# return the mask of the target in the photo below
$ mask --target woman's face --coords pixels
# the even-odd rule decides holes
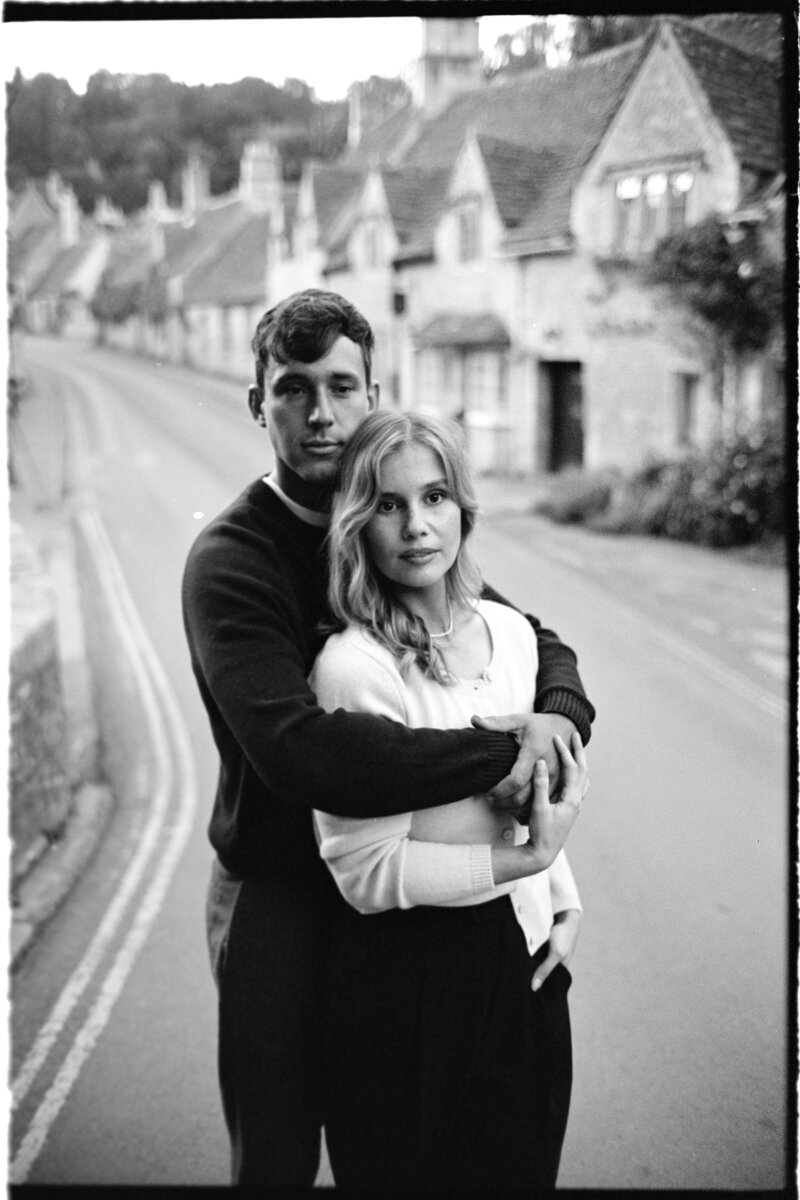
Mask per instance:
[[[367,546],[374,565],[401,589],[419,590],[443,588],[445,576],[457,557],[461,541],[461,509],[451,493],[440,456],[427,446],[417,443],[408,443],[385,460],[380,475],[380,498],[377,510],[365,528]]]

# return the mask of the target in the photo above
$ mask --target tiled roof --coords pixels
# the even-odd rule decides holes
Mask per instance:
[[[57,221],[47,225],[30,225],[18,236],[8,238],[7,262],[9,274],[20,275],[30,271],[38,279],[58,252],[60,244],[60,237]]]
[[[551,150],[534,151],[524,146],[483,134],[478,136],[478,142],[501,219],[506,227],[517,226],[548,191],[548,183],[553,172],[560,168],[558,156]]]
[[[225,238],[218,243],[213,254],[187,273],[184,284],[184,302],[228,305],[266,302],[267,245],[270,221],[267,213],[252,213]]]
[[[198,213],[191,222],[164,226],[165,244],[165,260],[163,266],[165,273],[170,276],[183,275],[216,252],[217,245],[250,217],[251,211],[243,200],[233,199],[211,205]]]
[[[345,152],[341,160],[342,165],[350,169],[363,169],[379,161],[395,163],[408,139],[413,137],[415,129],[422,124],[422,118],[413,105],[410,103],[392,114],[373,128],[365,132],[357,146]]]
[[[781,63],[783,50],[783,25],[780,12],[736,12],[730,13],[713,13],[691,19],[694,26],[723,39],[749,54],[758,56],[776,63]]]
[[[693,23],[673,18],[669,23],[684,54],[706,95],[716,116],[724,128],[740,161],[747,166],[776,171],[781,168],[783,153],[782,130],[782,112],[780,87],[774,73],[759,57],[746,53],[720,38],[704,32]]]
[[[406,165],[440,167],[453,162],[467,130],[523,145],[535,151],[554,150],[563,164],[584,165],[598,144],[623,97],[631,77],[640,64],[648,39],[640,39],[556,69],[542,68],[497,80],[456,96],[439,116],[427,122],[403,159]]]
[[[413,168],[387,169],[382,171],[382,178],[392,221],[401,244],[406,245],[411,241],[420,242],[431,235],[447,188],[450,174],[449,169],[423,170]]]
[[[652,35],[556,69],[543,68],[499,80],[457,96],[440,115],[426,124],[404,158],[404,165],[424,167],[451,166],[468,130],[474,130],[488,154],[487,166],[500,213],[508,227],[535,241],[569,236],[570,194],[616,111],[651,42]]]
[[[341,209],[353,200],[363,181],[364,176],[361,170],[351,169],[319,163],[315,163],[312,168],[312,180],[315,210],[319,232],[319,238],[322,245],[328,244]]]
[[[84,242],[68,247],[63,248],[51,262],[46,272],[39,278],[34,287],[29,290],[29,296],[57,295],[63,292],[74,270],[80,263],[90,248],[90,243]]]

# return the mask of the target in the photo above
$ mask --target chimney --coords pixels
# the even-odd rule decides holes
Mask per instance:
[[[281,204],[283,191],[282,164],[278,150],[268,138],[260,138],[245,145],[240,165],[239,196],[252,210],[275,212]]]
[[[58,208],[60,241],[63,247],[68,248],[76,245],[79,239],[80,225],[80,213],[78,204],[74,194],[69,187],[63,187],[58,197]]]
[[[182,175],[182,203],[184,219],[190,220],[205,208],[209,193],[208,171],[197,152],[192,152]]]
[[[477,19],[472,18],[423,19],[423,42],[422,53],[416,65],[412,88],[415,104],[425,117],[435,116],[459,93],[480,86],[482,81]]]
[[[166,192],[164,185],[160,180],[154,180],[149,183],[148,192],[147,211],[148,215],[156,221],[164,220],[168,211]]]

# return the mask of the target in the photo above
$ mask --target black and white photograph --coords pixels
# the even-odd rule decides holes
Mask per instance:
[[[5,93],[8,661],[7,1180],[11,1195],[248,1189],[297,1195],[324,1188],[372,1196],[706,1193],[797,1195],[797,501],[797,12],[787,6],[521,13],[470,3],[5,4],[0,37]]]

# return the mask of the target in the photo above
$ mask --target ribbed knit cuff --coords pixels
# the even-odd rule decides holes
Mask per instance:
[[[470,870],[472,894],[477,895],[494,889],[494,881],[491,863],[491,846],[487,844],[475,844],[470,847]]]
[[[512,733],[501,733],[487,732],[483,735],[487,738],[486,777],[483,791],[488,791],[509,774],[515,763],[519,752],[519,745]]]
[[[575,724],[584,746],[588,744],[591,736],[591,723],[595,717],[595,710],[588,700],[574,692],[563,688],[552,688],[536,698],[535,711],[543,713],[555,713],[565,716]]]

